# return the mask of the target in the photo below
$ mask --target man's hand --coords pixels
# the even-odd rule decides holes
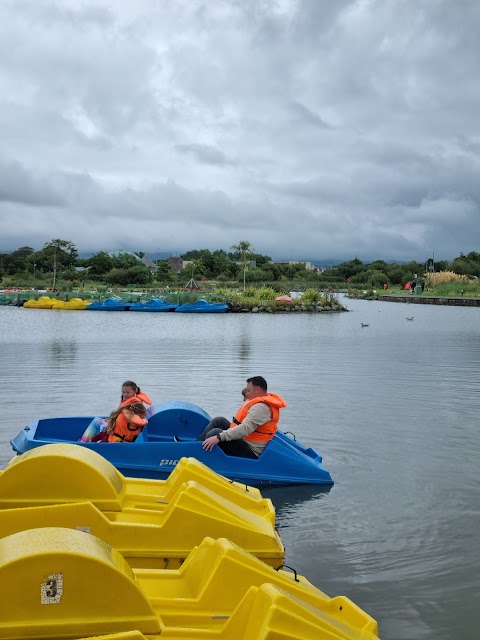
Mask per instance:
[[[215,446],[219,444],[219,441],[216,435],[215,435],[208,438],[204,441],[202,446],[204,450],[209,451],[213,450]]]

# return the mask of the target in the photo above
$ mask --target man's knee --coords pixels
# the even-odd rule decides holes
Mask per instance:
[[[216,429],[225,430],[229,428],[230,426],[230,422],[225,418],[220,416],[212,419],[209,424],[209,431],[212,429]]]
[[[223,429],[219,428],[215,428],[211,429],[206,433],[205,438],[206,439],[210,437],[215,436],[223,432]]]

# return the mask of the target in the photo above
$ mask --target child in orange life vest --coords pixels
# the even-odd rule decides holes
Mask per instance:
[[[149,421],[145,418],[146,412],[146,407],[141,403],[135,402],[129,405],[121,407],[115,411],[110,416],[106,432],[106,441],[111,442],[134,442],[145,425]]]
[[[125,381],[122,386],[121,397],[121,402],[119,408],[123,405],[125,405],[129,400],[131,403],[134,399],[141,403],[144,403],[148,405],[152,405],[152,402],[148,395],[141,390],[134,381]]]
[[[119,409],[135,402],[151,405],[152,401],[146,393],[142,392],[136,383],[132,381],[126,381],[122,384],[121,391],[121,401],[119,407]],[[79,440],[79,442],[93,442],[106,441],[106,433],[105,431],[109,420],[99,417],[95,417],[85,431]]]

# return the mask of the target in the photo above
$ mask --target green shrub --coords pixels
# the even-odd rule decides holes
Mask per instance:
[[[307,291],[303,292],[301,297],[300,300],[301,302],[312,303],[316,303],[322,300],[324,296],[323,295],[322,293],[316,290],[312,289],[308,289]]]
[[[256,291],[256,296],[254,296],[260,300],[274,300],[277,294],[275,290],[271,287],[262,287]]]

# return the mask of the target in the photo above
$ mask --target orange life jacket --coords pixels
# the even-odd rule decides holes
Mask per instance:
[[[108,442],[134,442],[146,423],[147,425],[148,420],[135,414],[131,418],[130,416],[131,412],[126,408],[117,416],[113,431],[108,437]]]
[[[280,415],[280,409],[287,406],[286,402],[279,396],[273,393],[269,393],[264,396],[257,397],[242,404],[229,427],[233,428],[242,423],[247,416],[249,408],[253,405],[259,403],[263,403],[269,406],[271,413],[271,420],[261,425],[254,431],[250,434],[244,437],[245,440],[264,442],[268,442],[273,438],[278,427],[278,422]]]
[[[152,402],[148,395],[142,391],[141,391],[133,397],[127,399],[122,401],[119,406],[119,408],[126,406],[128,406],[135,402],[143,403],[148,405],[152,405]]]

